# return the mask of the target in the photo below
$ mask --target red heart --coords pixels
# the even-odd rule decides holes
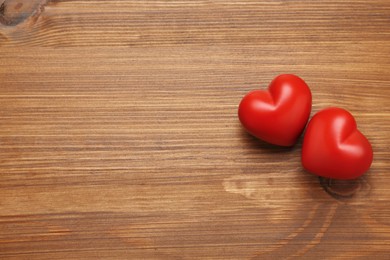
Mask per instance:
[[[290,146],[294,144],[302,132],[310,116],[312,100],[310,89],[304,81],[297,76],[289,74],[283,74],[276,77],[270,84],[267,91],[257,90],[249,92],[242,100],[239,106],[238,115],[241,123],[248,132],[258,138],[272,144],[284,146]]]
[[[371,145],[367,139],[357,128],[356,122],[353,116],[346,110],[339,108],[327,108],[317,113],[311,120],[308,125],[304,138],[302,150],[302,161],[303,167],[312,173],[323,177],[346,180],[349,179],[354,179],[362,175],[370,168],[373,158],[373,153]]]

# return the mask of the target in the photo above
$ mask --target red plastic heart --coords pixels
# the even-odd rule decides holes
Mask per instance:
[[[357,178],[363,174],[370,168],[373,158],[373,152],[371,144],[363,134],[357,129],[357,125],[353,116],[346,110],[339,108],[328,108],[317,113],[311,120],[308,125],[304,138],[302,150],[302,163],[304,168],[310,172],[319,176],[335,179],[340,179],[345,180]]]
[[[312,98],[310,90],[306,83],[302,79],[297,76],[289,74],[283,74],[276,77],[270,84],[268,90],[257,90],[249,92],[242,100],[239,106],[238,115],[241,123],[248,132],[258,138],[269,143],[282,146],[291,146],[296,143],[306,124],[310,115],[312,102]]]

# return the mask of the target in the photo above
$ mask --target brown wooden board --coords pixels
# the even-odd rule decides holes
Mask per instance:
[[[69,0],[43,1],[1,0],[0,9],[0,259],[282,259],[299,256],[309,259],[388,259],[390,247],[390,0],[264,1],[197,1],[113,0],[97,1]],[[370,171],[359,180],[352,182],[328,182],[304,171],[300,162],[302,139],[292,148],[277,148],[254,139],[243,130],[237,118],[237,107],[242,97],[252,89],[265,89],[273,78],[280,73],[293,73],[303,78],[311,88],[313,96],[313,113],[330,106],[344,107],[353,114],[360,129],[371,142],[374,150],[374,160]]]

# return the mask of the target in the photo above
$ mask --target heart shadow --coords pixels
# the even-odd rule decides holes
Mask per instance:
[[[257,138],[246,131],[245,129],[241,128],[240,135],[244,142],[243,143],[251,150],[266,150],[268,153],[275,154],[279,153],[282,154],[290,153],[300,149],[302,145],[303,135],[300,136],[296,143],[292,146],[287,146],[289,147],[274,145],[266,142]]]

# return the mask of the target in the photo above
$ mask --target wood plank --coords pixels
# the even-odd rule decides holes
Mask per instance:
[[[327,0],[323,1],[177,1],[113,1],[31,1],[0,1],[0,114],[0,259],[200,259],[276,259],[301,256],[309,259],[328,258],[386,258],[390,253],[390,189],[390,142],[390,73],[390,2],[382,0],[366,1]],[[359,128],[370,140],[374,149],[374,162],[369,172],[355,182],[334,182],[327,193],[317,177],[305,172],[300,163],[302,139],[292,148],[280,148],[265,144],[246,134],[238,122],[237,106],[244,94],[253,89],[266,88],[272,78],[281,73],[294,73],[305,79],[313,93],[313,113],[329,106],[338,106],[349,110],[356,118]]]

